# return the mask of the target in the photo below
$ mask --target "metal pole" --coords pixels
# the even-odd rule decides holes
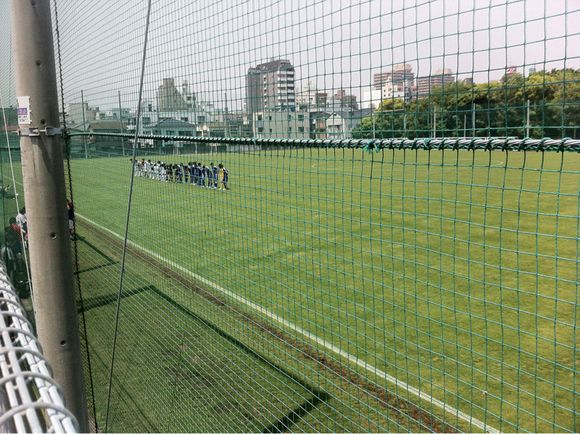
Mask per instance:
[[[437,110],[436,106],[434,106],[433,119],[433,132],[432,136],[434,139],[437,135]]]
[[[472,103],[472,137],[475,137],[476,133],[476,117],[475,103]]]
[[[55,378],[62,387],[66,404],[78,420],[81,432],[88,432],[87,415],[80,351],[79,332],[73,282],[72,262],[66,208],[66,197],[57,90],[50,5],[48,0],[11,0],[12,39],[17,92],[19,103],[18,107],[24,192],[30,235],[29,244],[32,282],[34,287],[33,295],[38,335],[46,357],[53,369]]]
[[[81,89],[81,98],[82,114],[83,128],[83,132],[86,132],[86,125],[85,106],[84,97],[84,93]],[[83,140],[85,155],[85,159],[89,158],[88,157],[87,148],[86,137],[87,136],[83,135]]]
[[[530,137],[530,101],[528,98],[527,102],[526,121],[526,131],[525,136],[526,138]]]
[[[224,113],[225,131],[225,135],[226,137],[230,137],[229,125],[228,118],[229,118],[228,107],[227,93],[224,93],[225,107]]]
[[[121,94],[119,90],[118,92],[119,112],[120,132],[121,134],[123,133],[122,116],[121,97]],[[122,152],[123,156],[125,156],[125,148],[124,139],[121,135]]]

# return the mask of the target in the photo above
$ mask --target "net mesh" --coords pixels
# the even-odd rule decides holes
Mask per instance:
[[[577,431],[578,324],[580,205],[580,34],[577,28],[580,6],[576,1],[264,1],[153,1],[145,51],[147,8],[144,2],[55,0],[52,24],[58,29],[61,87],[76,218],[80,307],[86,329],[83,346],[93,424],[103,431]],[[2,92],[13,103],[12,75],[3,73]]]

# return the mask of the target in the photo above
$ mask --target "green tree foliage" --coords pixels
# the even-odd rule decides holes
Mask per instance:
[[[505,137],[560,138],[565,137],[580,138],[580,69],[555,69],[551,71],[539,71],[524,77],[520,74],[506,74],[499,80],[486,83],[472,83],[458,82],[433,89],[431,94],[427,97],[405,102],[401,99],[391,99],[383,101],[373,115],[362,120],[361,124],[352,132],[354,138],[432,137],[456,137],[471,136],[484,137],[495,136]],[[528,126],[528,103],[529,105],[529,129]]]

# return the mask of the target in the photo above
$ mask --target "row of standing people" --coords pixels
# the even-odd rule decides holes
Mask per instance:
[[[229,171],[221,162],[217,167],[212,163],[208,166],[198,162],[190,162],[186,164],[181,163],[177,164],[165,163],[161,161],[153,162],[150,160],[135,160],[134,168],[136,176],[168,182],[187,183],[199,186],[224,190],[229,189]]]

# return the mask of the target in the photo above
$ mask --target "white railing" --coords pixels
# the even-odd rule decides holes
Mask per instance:
[[[42,353],[41,347],[14,288],[8,277],[5,265],[0,261],[0,432],[35,432],[78,433],[78,425],[76,419],[65,407],[59,387],[52,377],[51,370]]]

